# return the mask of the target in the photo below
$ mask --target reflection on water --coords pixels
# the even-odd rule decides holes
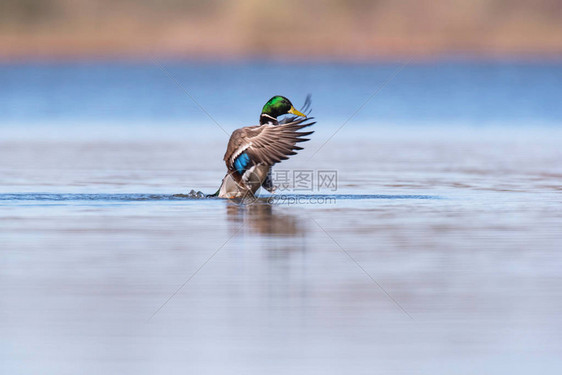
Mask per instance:
[[[294,215],[283,213],[279,213],[276,208],[271,204],[263,202],[258,202],[251,204],[238,204],[230,201],[226,206],[226,210],[228,221],[234,224],[230,231],[237,232],[240,226],[254,233],[265,235],[284,236],[292,237],[297,236],[302,236],[304,233],[304,223]]]

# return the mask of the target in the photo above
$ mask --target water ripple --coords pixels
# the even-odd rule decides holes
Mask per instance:
[[[136,193],[132,194],[128,193],[102,194],[68,193],[8,193],[0,194],[0,201],[50,201],[54,202],[65,201],[118,201],[122,202],[133,201],[174,201],[201,200],[210,199],[214,200],[221,199],[199,192],[192,192],[185,194],[148,194]],[[398,195],[384,194],[285,194],[260,197],[267,200],[273,198],[274,201],[308,199],[326,199],[349,200],[396,199],[442,199],[438,196],[426,195],[406,195],[402,194]]]

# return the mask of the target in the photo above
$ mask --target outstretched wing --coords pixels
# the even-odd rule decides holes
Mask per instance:
[[[277,125],[265,125],[246,127],[234,131],[230,139],[224,158],[224,160],[229,170],[235,170],[241,174],[251,165],[261,163],[271,166],[296,154],[296,151],[303,149],[296,144],[310,140],[305,137],[313,133],[313,131],[301,131],[302,129],[315,124],[312,118],[299,118],[293,122]]]
[[[302,107],[300,111],[301,112],[303,113],[308,117],[312,110],[311,107],[311,94],[308,94]],[[284,118],[278,123],[280,124],[284,124],[296,121],[299,117],[300,116],[289,116]]]

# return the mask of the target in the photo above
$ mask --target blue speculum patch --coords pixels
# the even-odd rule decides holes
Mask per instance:
[[[234,166],[238,173],[243,174],[250,161],[250,160],[249,156],[245,153],[243,153],[237,157],[234,162]]]

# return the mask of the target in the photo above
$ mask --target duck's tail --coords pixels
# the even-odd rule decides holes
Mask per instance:
[[[220,186],[219,188],[214,194],[210,194],[206,196],[208,197],[218,197],[220,190]]]

